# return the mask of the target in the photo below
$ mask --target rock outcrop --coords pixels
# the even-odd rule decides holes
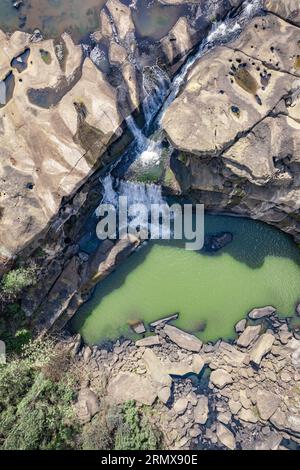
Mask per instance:
[[[245,215],[271,223],[292,234],[296,239],[300,239],[299,203],[300,199],[299,110],[299,93],[300,85],[299,50],[300,32],[299,28],[270,13],[264,17],[253,18],[237,39],[223,46],[217,47],[198,60],[189,74],[183,90],[167,110],[163,118],[162,124],[172,145],[180,151],[172,157],[171,165],[182,192],[204,203],[208,209],[231,211],[236,214]]]

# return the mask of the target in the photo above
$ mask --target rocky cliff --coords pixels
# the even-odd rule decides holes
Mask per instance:
[[[215,1],[208,9],[204,1],[198,1],[183,14],[165,37],[159,40],[139,40],[131,9],[118,0],[109,0],[100,13],[100,28],[89,36],[88,42],[76,46],[68,34],[52,40],[44,40],[38,30],[33,35],[18,31],[11,35],[0,32],[0,257],[1,263],[0,272],[6,269],[10,261],[27,246],[44,238],[49,225],[56,221],[59,210],[66,200],[73,195],[96,169],[106,164],[117,155],[113,152],[106,154],[113,141],[119,138],[126,127],[124,119],[134,111],[142,111],[141,104],[160,86],[163,79],[169,80],[186,55],[205,33],[216,16],[221,17],[234,5],[241,2]]]
[[[227,44],[216,48],[199,59],[191,71],[181,92],[164,115],[163,126],[171,143],[177,150],[172,161],[172,168],[183,193],[187,193],[199,201],[204,202],[207,208],[218,211],[222,210],[259,219],[279,227],[300,241],[300,148],[299,144],[300,108],[299,94],[300,88],[300,31],[297,25],[297,16],[300,10],[300,1],[264,1],[264,8],[270,11],[265,16],[254,18],[247,26],[238,38]]]

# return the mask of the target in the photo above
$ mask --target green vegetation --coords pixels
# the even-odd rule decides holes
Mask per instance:
[[[18,449],[22,450],[39,449],[66,449],[74,446],[73,440],[76,424],[72,406],[72,402],[75,396],[74,379],[67,369],[67,363],[62,364],[62,355],[54,349],[54,345],[48,341],[42,342],[31,342],[24,348],[20,357],[12,359],[7,364],[0,367],[0,427],[1,431],[0,448],[5,449]]]
[[[22,267],[14,269],[4,275],[2,280],[0,284],[0,300],[8,301],[11,302],[20,295],[23,289],[29,287],[35,283],[37,279],[36,269],[33,265],[29,267]]]
[[[114,406],[108,407],[102,403],[101,411],[89,424],[84,427],[82,435],[82,448],[85,450],[107,450],[111,449],[120,450],[155,450],[160,448],[161,444],[161,435],[151,424],[147,416],[148,408],[144,407],[138,408],[134,401],[130,401],[121,406]]]
[[[119,426],[115,438],[115,450],[154,450],[159,449],[161,440],[160,435],[151,425],[147,416],[143,411],[143,409],[137,409],[135,402],[131,401],[124,405],[121,411],[122,421]]]
[[[50,65],[52,61],[51,54],[47,51],[42,49],[41,48],[40,53],[42,60],[46,63],[44,64]]]

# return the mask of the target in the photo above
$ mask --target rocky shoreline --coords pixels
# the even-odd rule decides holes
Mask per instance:
[[[118,404],[134,399],[139,406],[151,406],[151,421],[162,432],[165,449],[240,449],[273,450],[300,447],[300,330],[290,331],[288,320],[280,318],[272,307],[254,310],[236,325],[237,339],[231,342],[220,340],[215,343],[204,344],[197,338],[167,323],[160,323],[155,329],[155,335],[133,342],[129,340],[119,340],[109,348],[84,346],[79,335],[66,339],[68,349],[73,357],[77,367],[85,369],[85,379],[75,409],[83,426],[99,411],[99,403]],[[96,392],[104,381],[106,385],[100,395]]]

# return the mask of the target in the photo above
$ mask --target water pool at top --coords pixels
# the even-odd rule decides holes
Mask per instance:
[[[242,218],[208,215],[206,219],[206,233],[216,233],[229,230],[233,235],[233,242],[215,254],[188,251],[174,242],[150,242],[135,253],[105,280],[98,285],[91,300],[82,306],[73,321],[73,328],[81,333],[85,341],[90,344],[97,344],[106,339],[115,339],[121,335],[130,336],[129,321],[140,319],[147,323],[176,312],[180,313],[179,318],[174,324],[181,328],[194,333],[206,341],[232,337],[234,333],[234,324],[246,315],[248,311],[255,307],[274,305],[282,315],[289,316],[294,314],[296,302],[300,300],[300,249],[288,236],[269,226],[260,222]],[[203,323],[207,323],[205,330],[200,332]]]

